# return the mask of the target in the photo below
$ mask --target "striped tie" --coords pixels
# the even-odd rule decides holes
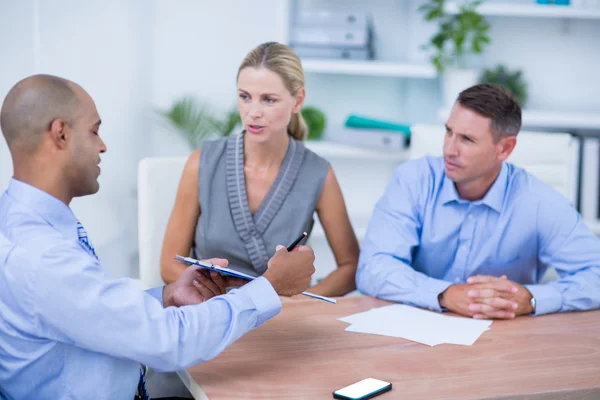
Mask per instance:
[[[139,379],[136,395],[135,400],[150,400],[150,397],[146,388],[145,375],[145,369],[142,365],[140,371],[140,381]]]
[[[95,250],[91,242],[88,237],[86,232],[84,228],[80,222],[77,223],[77,227],[78,237],[79,241],[84,248],[96,258],[98,258],[96,254]]]
[[[78,220],[77,226],[78,238],[81,245],[91,254],[97,259],[98,258],[95,251],[94,247],[89,239],[87,233],[82,225]],[[140,367],[140,377],[136,393],[135,399],[144,400],[150,400],[150,397],[147,391],[146,387],[144,367]]]

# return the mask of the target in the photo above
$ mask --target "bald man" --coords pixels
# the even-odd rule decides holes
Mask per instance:
[[[226,281],[218,275],[206,276],[196,268],[188,268],[176,283],[142,292],[131,279],[112,280],[104,274],[91,240],[68,206],[74,197],[90,195],[99,191],[100,157],[107,149],[99,134],[101,122],[93,100],[79,85],[61,78],[47,75],[36,75],[18,82],[5,98],[0,115],[0,127],[13,158],[14,176],[0,202],[0,396],[9,399],[148,399],[144,365],[160,371],[181,370],[214,357],[241,336],[276,315],[282,306],[278,295],[291,296],[307,288],[313,271],[314,254],[307,246],[290,254],[283,248],[269,261],[269,269],[263,276],[225,295],[213,297],[226,287],[240,285],[239,281]],[[226,266],[226,260],[212,258],[211,262]]]

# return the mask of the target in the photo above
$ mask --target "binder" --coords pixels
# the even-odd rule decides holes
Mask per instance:
[[[295,21],[296,25],[302,25],[309,26],[314,25],[319,26],[340,26],[356,28],[364,28],[368,25],[369,17],[368,12],[358,11],[336,11],[324,9],[315,9],[311,10],[302,10],[297,13]]]
[[[354,47],[363,48],[369,46],[370,40],[368,29],[358,29],[342,27],[319,27],[321,26],[309,27],[299,26],[293,30],[290,42],[292,46],[329,46]]]
[[[355,115],[350,115],[347,119],[345,123],[345,127],[352,128],[358,128],[379,130],[396,131],[400,132],[405,135],[409,137],[411,133],[410,129],[410,125],[397,123],[386,121]]]
[[[301,59],[304,58],[339,59],[358,60],[367,60],[372,59],[372,53],[370,49],[366,48],[335,47],[302,46],[293,46],[293,48],[296,53]]]
[[[383,130],[343,128],[344,143],[346,143],[363,147],[369,147],[388,150],[404,150],[409,146],[410,138],[397,131]]]

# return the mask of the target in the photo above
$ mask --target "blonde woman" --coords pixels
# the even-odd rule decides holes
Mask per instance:
[[[161,255],[161,274],[165,282],[173,282],[187,267],[172,258],[177,254],[191,254],[196,258],[219,257],[228,259],[231,268],[257,276],[265,272],[269,258],[274,254],[277,245],[290,243],[304,231],[310,233],[313,226],[313,215],[316,210],[338,264],[333,272],[309,291],[326,296],[341,296],[355,289],[355,275],[359,252],[357,240],[350,223],[341,190],[332,169],[327,161],[305,148],[303,141],[308,130],[300,112],[305,98],[304,77],[301,62],[291,48],[280,43],[270,42],[259,45],[246,56],[238,70],[237,85],[238,107],[244,129],[242,133],[203,144],[202,148],[192,153],[187,162],[180,182],[174,207],[168,224]],[[215,284],[203,289],[217,295],[224,292],[223,280],[215,278]]]

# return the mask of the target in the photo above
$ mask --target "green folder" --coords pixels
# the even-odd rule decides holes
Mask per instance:
[[[410,125],[406,124],[401,124],[379,120],[371,118],[354,115],[350,115],[347,119],[344,126],[349,128],[364,129],[381,130],[398,132],[410,138]]]

